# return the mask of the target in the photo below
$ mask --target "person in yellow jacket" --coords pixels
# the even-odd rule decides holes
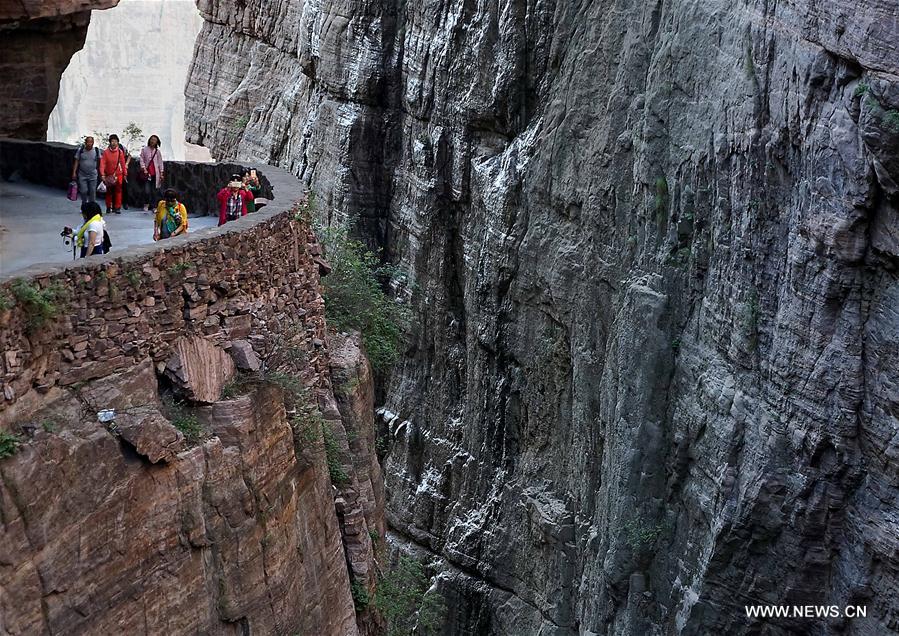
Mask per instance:
[[[185,206],[178,201],[177,193],[171,189],[167,189],[164,194],[164,199],[158,203],[154,224],[154,241],[184,234],[188,232],[188,218]]]

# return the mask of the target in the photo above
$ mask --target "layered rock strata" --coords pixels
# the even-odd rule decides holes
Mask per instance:
[[[389,521],[395,531],[445,560],[450,633],[521,634],[892,633],[899,630],[899,584],[895,392],[899,325],[895,307],[899,225],[899,25],[893,0],[758,2],[531,1],[524,2],[199,2],[205,18],[187,90],[189,135],[219,154],[274,161],[308,180],[327,215],[355,216],[413,281],[415,320],[407,353],[386,387],[384,414],[394,438],[386,467]],[[866,619],[749,621],[746,604],[864,605]]]
[[[355,610],[352,583],[371,590],[374,580],[373,534],[383,530],[382,495],[375,457],[350,459],[335,473],[336,438],[371,452],[373,386],[364,353],[340,343],[341,355],[331,360],[320,289],[321,249],[309,227],[288,210],[271,209],[222,227],[113,257],[91,259],[0,284],[0,450],[0,632],[18,634],[346,634],[371,633],[375,617]],[[332,371],[342,389],[332,391]]]

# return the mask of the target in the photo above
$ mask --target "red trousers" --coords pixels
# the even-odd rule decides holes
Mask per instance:
[[[122,205],[123,186],[122,188],[123,179],[120,175],[114,185],[107,185],[107,189],[105,197],[107,209],[121,209]]]

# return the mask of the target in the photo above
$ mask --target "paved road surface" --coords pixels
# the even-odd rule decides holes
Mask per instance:
[[[36,263],[58,263],[72,260],[72,248],[65,246],[59,234],[64,226],[75,227],[81,223],[80,202],[70,202],[62,191],[26,183],[9,183],[0,181],[0,275],[7,275]],[[112,253],[132,245],[152,243],[153,218],[151,213],[140,210],[122,210],[122,215],[110,215],[106,217],[108,231],[113,244]],[[190,227],[191,231],[217,225],[217,217],[190,217]]]

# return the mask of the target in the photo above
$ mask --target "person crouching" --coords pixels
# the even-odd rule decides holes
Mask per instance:
[[[188,218],[186,208],[183,204],[179,202],[177,192],[171,188],[164,192],[164,199],[158,202],[154,224],[154,241],[184,234],[188,232]]]

